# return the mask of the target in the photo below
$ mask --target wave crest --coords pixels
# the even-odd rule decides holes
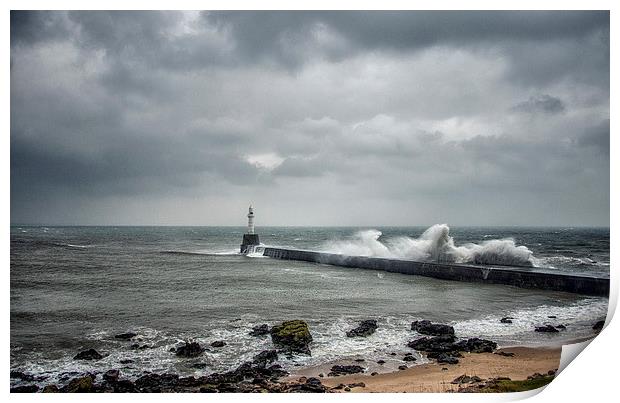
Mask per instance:
[[[419,238],[403,237],[390,238],[384,241],[379,240],[383,233],[374,229],[357,232],[352,240],[344,241],[340,240],[327,243],[323,246],[327,252],[355,256],[366,256],[407,259],[438,262],[488,264],[516,266],[533,266],[533,252],[524,246],[517,246],[512,238],[487,240],[479,244],[472,243],[456,246],[453,237],[449,235],[450,227],[445,224],[436,224],[427,229]]]

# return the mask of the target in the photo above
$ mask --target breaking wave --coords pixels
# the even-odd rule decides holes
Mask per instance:
[[[436,224],[427,229],[419,238],[401,237],[379,240],[383,233],[377,230],[367,230],[356,233],[352,239],[345,241],[341,240],[328,242],[324,246],[327,252],[355,256],[368,256],[407,259],[438,262],[487,264],[516,266],[533,266],[533,252],[524,246],[517,246],[512,238],[487,240],[479,244],[472,243],[456,246],[453,238],[449,233],[449,226],[445,224]]]

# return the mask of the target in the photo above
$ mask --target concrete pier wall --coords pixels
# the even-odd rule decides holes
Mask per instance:
[[[509,285],[518,287],[570,292],[587,295],[603,296],[608,297],[609,293],[609,278],[604,278],[548,272],[543,269],[518,267],[504,267],[411,261],[407,260],[342,255],[309,251],[267,247],[263,255],[278,259],[295,260],[355,268],[379,270],[398,273],[430,277],[447,280]]]

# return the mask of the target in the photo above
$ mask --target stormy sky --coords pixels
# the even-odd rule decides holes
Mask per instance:
[[[428,225],[440,222],[455,225],[609,225],[609,12],[11,12],[11,222],[39,224],[244,225],[248,203],[255,203],[258,225]]]

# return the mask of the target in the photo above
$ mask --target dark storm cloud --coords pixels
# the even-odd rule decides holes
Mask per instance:
[[[436,221],[464,224],[608,224],[609,211],[609,12],[88,12],[11,12],[11,210],[12,222],[233,224],[242,223],[242,210],[249,199],[262,207],[263,224],[431,224]],[[406,223],[398,211],[408,211]]]
[[[549,95],[543,94],[544,95],[532,96],[526,101],[520,103],[514,106],[512,109],[517,112],[530,113],[542,113],[553,114],[565,112],[565,105],[560,99]]]

